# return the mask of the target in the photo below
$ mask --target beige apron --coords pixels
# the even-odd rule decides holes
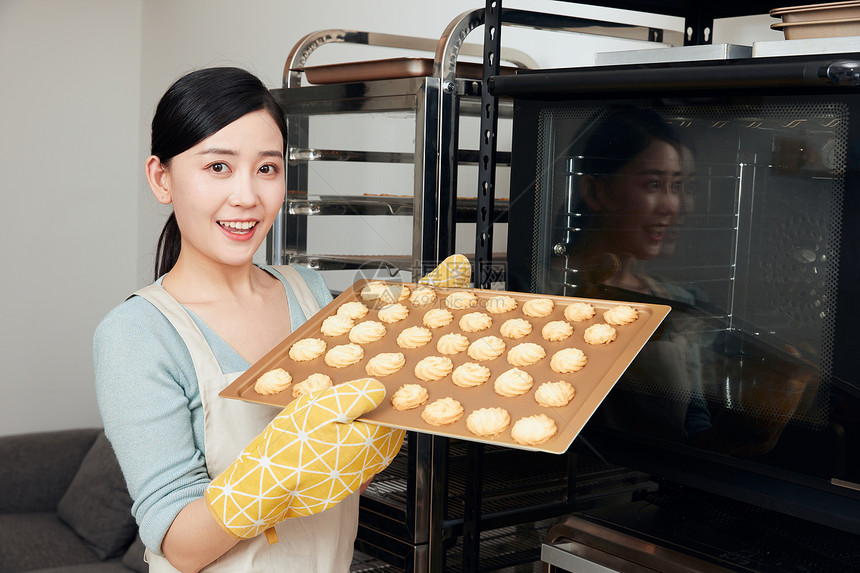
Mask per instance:
[[[269,545],[264,534],[239,543],[202,571],[208,573],[259,573],[285,572],[310,573],[347,572],[350,567],[357,528],[359,494],[355,493],[327,511],[315,515],[288,520],[276,526],[279,542]],[[187,345],[196,371],[204,414],[204,439],[207,470],[211,477],[217,476],[230,465],[250,441],[258,435],[279,412],[279,408],[222,398],[217,394],[239,376],[241,372],[224,374],[203,335],[186,310],[159,285],[152,284],[134,293],[144,297],[160,310],[176,329]],[[319,310],[319,306],[302,278],[293,268],[275,267],[289,282],[307,318]],[[179,573],[163,556],[156,555],[147,549],[145,556],[151,573]]]

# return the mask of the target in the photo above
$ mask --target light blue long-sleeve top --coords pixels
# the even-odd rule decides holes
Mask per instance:
[[[180,336],[163,314],[144,298],[135,296],[110,311],[97,328],[94,335],[94,359],[96,392],[106,434],[116,453],[134,503],[132,508],[144,545],[161,555],[161,543],[169,527],[182,508],[193,500],[201,498],[210,480],[205,463],[203,411],[196,375],[189,351]],[[191,311],[188,311],[211,347],[223,373],[245,372],[251,365]],[[321,308],[333,299],[321,276],[314,271],[303,267],[295,267],[305,279]],[[266,266],[261,266],[283,282],[289,306],[293,330],[307,320],[292,289],[282,276]]]

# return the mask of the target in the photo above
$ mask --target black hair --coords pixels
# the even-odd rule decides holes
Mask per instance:
[[[151,153],[167,167],[173,158],[240,118],[252,112],[263,110],[268,112],[276,122],[283,136],[285,149],[287,128],[281,108],[270,92],[258,78],[246,70],[233,67],[213,67],[190,72],[175,82],[164,94],[158,104],[152,121],[151,134]],[[178,259],[181,243],[181,234],[175,216],[172,212],[159,237],[156,253],[154,273],[156,279],[171,270]]]
[[[661,141],[669,144],[679,151],[683,144],[673,129],[659,113],[649,109],[636,108],[619,106],[606,109],[603,116],[592,129],[590,135],[585,141],[585,153],[581,165],[583,174],[597,176],[614,174],[645,150],[655,141]]]
[[[580,176],[590,176],[597,178],[616,174],[656,141],[667,143],[681,153],[684,144],[674,129],[661,114],[651,108],[640,108],[624,105],[603,108],[592,120],[583,137],[577,139],[573,147],[576,156],[581,158],[577,169]],[[601,216],[590,209],[580,188],[574,200],[571,211],[580,214],[578,222],[581,232],[575,233],[570,246],[575,250],[585,249],[593,238],[593,231],[600,225]]]

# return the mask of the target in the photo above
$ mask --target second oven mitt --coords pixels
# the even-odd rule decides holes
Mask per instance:
[[[319,513],[336,504],[358,489],[366,481],[387,467],[398,453],[406,432],[353,420],[359,416],[376,408],[386,396],[385,386],[376,379],[363,378],[334,386],[324,391],[305,395],[293,401],[252,441],[232,464],[212,481],[205,491],[205,498],[212,515],[231,536],[243,539],[254,537],[286,519]]]
[[[470,283],[471,277],[471,264],[466,256],[459,254],[454,254],[445,259],[432,271],[419,280],[420,284],[443,287],[454,287],[461,288],[465,287]]]

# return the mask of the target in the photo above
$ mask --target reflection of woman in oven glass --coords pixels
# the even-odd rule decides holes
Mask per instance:
[[[728,407],[724,396],[711,396],[706,402],[703,380],[720,371],[720,353],[711,350],[712,338],[694,310],[703,302],[703,292],[690,285],[673,282],[646,272],[645,263],[658,257],[669,258],[674,254],[679,230],[693,207],[691,195],[686,187],[693,172],[693,154],[664,119],[654,111],[624,108],[606,110],[584,138],[574,212],[580,213],[583,224],[570,243],[565,265],[568,284],[575,284],[575,296],[667,303],[674,307],[660,331],[646,345],[594,417],[611,426],[674,441],[686,441],[728,453],[751,455],[763,454],[773,448],[791,412],[774,410],[772,397],[784,395],[784,386],[796,384],[800,376],[763,374],[754,393],[750,381],[741,381],[746,389],[744,407]],[[765,416],[759,413],[762,406],[770,410]]]
[[[588,139],[581,165],[579,193],[587,214],[586,225],[576,243],[568,264],[609,286],[643,292],[650,288],[643,273],[639,270],[640,262],[656,258],[667,235],[673,229],[681,210],[681,200],[684,184],[681,159],[683,146],[670,127],[658,115],[640,113],[610,113],[596,126]]]
[[[647,110],[611,109],[604,112],[585,138],[578,170],[578,204],[573,207],[584,223],[574,237],[567,256],[568,284],[576,284],[575,296],[635,300],[651,297],[693,305],[696,301],[696,291],[650,276],[643,267],[643,262],[671,254],[663,251],[664,243],[673,250],[679,218],[688,205],[684,197],[685,169],[689,152],[674,131],[660,115]],[[701,395],[700,341],[678,325],[671,312],[660,334],[649,341],[594,418],[610,425],[675,441],[685,441],[689,435],[705,430],[710,424],[710,417]]]

